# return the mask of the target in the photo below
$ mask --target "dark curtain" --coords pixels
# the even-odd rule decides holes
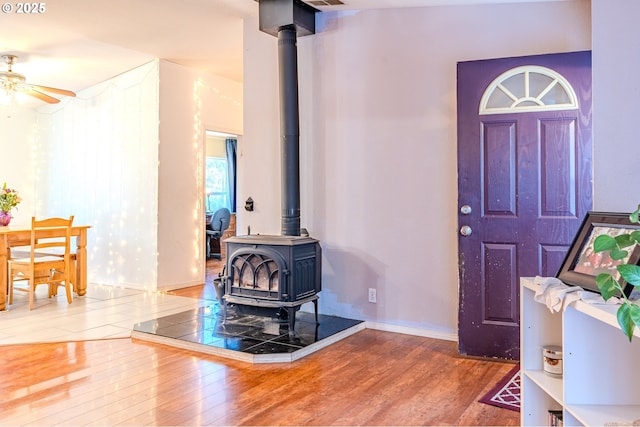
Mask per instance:
[[[228,170],[229,195],[230,205],[230,209],[231,213],[236,212],[236,160],[237,140],[230,138],[226,140],[226,154]]]

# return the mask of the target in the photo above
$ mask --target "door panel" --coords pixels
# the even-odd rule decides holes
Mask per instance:
[[[540,120],[541,134],[540,148],[541,167],[541,216],[550,217],[559,215],[567,217],[575,217],[577,212],[577,196],[575,187],[577,167],[575,160],[576,156],[575,120]]]
[[[525,276],[555,276],[583,218],[592,205],[591,168],[591,52],[571,53],[458,63],[458,162],[459,206],[470,205],[471,213],[459,213],[459,227],[468,226],[472,232],[466,236],[459,234],[459,261],[460,284],[459,309],[459,350],[462,355],[519,359],[519,278]],[[479,115],[479,104],[485,88],[502,72],[525,65],[535,65],[554,70],[565,78],[576,92],[579,109],[567,110],[558,109]]]
[[[483,148],[482,153],[483,167],[480,173],[484,183],[482,187],[484,194],[483,201],[485,216],[505,216],[514,217],[516,213],[516,199],[517,195],[516,180],[516,142],[515,133],[516,125],[512,122],[501,122],[493,123],[484,121],[482,136]]]
[[[513,282],[517,280],[516,273],[517,246],[513,244],[493,244],[489,243],[484,245],[483,250],[484,267],[483,282],[483,291],[482,295],[485,312],[483,317],[487,323],[502,324],[517,324],[518,320],[518,305],[513,297]]]

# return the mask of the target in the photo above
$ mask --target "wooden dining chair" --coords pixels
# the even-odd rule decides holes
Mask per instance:
[[[70,245],[69,260],[69,280],[71,283],[73,292],[77,292],[77,282],[76,278],[77,272],[77,258],[76,249],[74,245]],[[48,248],[45,250],[41,249],[37,251],[36,256],[46,256],[50,255],[55,256],[63,256],[64,252],[64,248]],[[52,296],[57,296],[57,286],[52,288]],[[28,257],[28,251],[27,254]]]
[[[29,292],[29,308],[33,309],[35,289],[39,284],[49,284],[49,297],[55,294],[58,286],[64,286],[66,290],[67,302],[72,303],[70,250],[71,230],[74,216],[67,218],[51,218],[40,220],[32,217],[31,235],[29,251],[29,257],[19,258],[9,258],[8,266],[9,304],[13,303],[13,290]],[[60,255],[42,255],[41,251],[49,251],[60,252]],[[14,282],[26,282],[26,287],[20,286]]]

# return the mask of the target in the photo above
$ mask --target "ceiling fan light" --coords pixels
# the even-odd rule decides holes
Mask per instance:
[[[5,88],[3,88],[0,92],[0,105],[6,107],[12,107],[16,105],[15,93],[9,89]]]
[[[0,78],[1,80],[11,82],[15,84],[20,84],[25,82],[26,78],[22,75],[17,73],[11,72],[0,72]]]
[[[11,69],[17,57],[14,55],[7,54],[2,56],[7,64],[7,71],[0,71],[0,89],[4,89],[5,92],[13,94],[16,93],[25,94],[29,96],[34,97],[50,104],[60,103],[59,99],[52,96],[47,93],[48,92],[64,96],[74,97],[77,95],[73,92],[68,90],[45,86],[27,83],[24,75],[15,72]]]
[[[1,87],[3,93],[7,95],[9,95],[14,92],[15,92],[15,86],[9,82],[8,81],[0,80],[0,89]]]

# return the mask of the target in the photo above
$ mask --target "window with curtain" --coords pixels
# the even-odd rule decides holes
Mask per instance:
[[[218,209],[224,207],[230,209],[229,184],[228,179],[228,163],[226,158],[218,157],[214,157],[206,156],[206,182],[205,186],[206,190],[206,212],[214,212]]]

